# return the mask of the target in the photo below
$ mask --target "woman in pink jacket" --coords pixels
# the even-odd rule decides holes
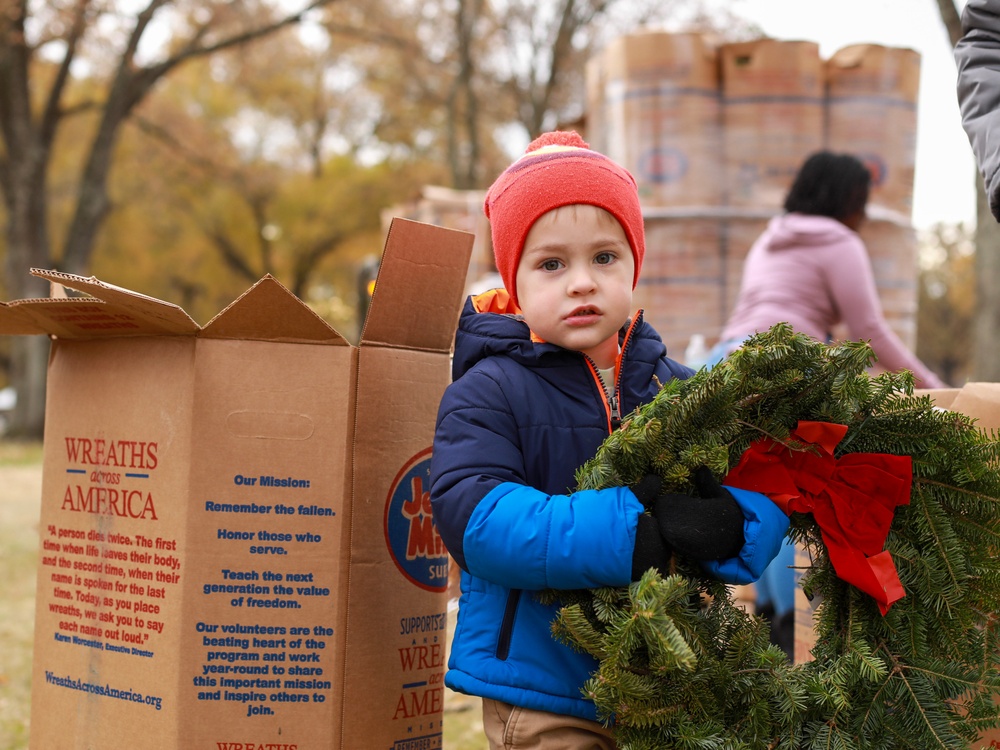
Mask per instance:
[[[795,329],[822,341],[831,340],[833,326],[844,323],[849,340],[869,340],[879,365],[889,371],[911,370],[918,388],[946,387],[942,380],[909,351],[888,325],[884,318],[866,248],[857,232],[866,215],[871,176],[864,164],[854,156],[823,151],[811,155],[802,165],[786,197],[783,214],[774,218],[752,247],[746,259],[738,299],[720,338],[724,345],[716,353],[727,355],[752,333],[769,329],[775,323],[786,321]]]
[[[730,354],[752,333],[767,330],[777,322],[788,322],[795,329],[822,341],[831,341],[833,326],[843,323],[851,340],[869,340],[880,366],[891,371],[912,370],[917,388],[939,388],[947,385],[906,347],[885,322],[866,248],[857,231],[865,217],[872,175],[855,156],[821,151],[810,156],[802,165],[784,201],[785,213],[772,219],[747,255],[738,300],[718,343],[709,354],[708,364],[713,365]],[[756,583],[757,612],[770,621],[772,641],[793,657],[794,549],[788,541]]]

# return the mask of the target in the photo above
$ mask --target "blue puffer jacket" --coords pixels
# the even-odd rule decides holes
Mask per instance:
[[[637,315],[622,331],[616,398],[609,402],[591,361],[581,353],[533,340],[528,327],[513,315],[503,314],[503,299],[488,295],[468,299],[460,320],[453,366],[454,381],[444,393],[437,420],[430,479],[434,518],[445,544],[462,569],[460,609],[445,683],[452,689],[533,709],[596,719],[595,705],[580,694],[585,681],[598,665],[592,658],[555,641],[550,632],[556,607],[542,605],[533,593],[545,589],[577,589],[629,584],[636,526],[642,505],[628,488],[573,492],[575,470],[593,456],[612,428],[615,413],[626,414],[651,399],[664,381],[691,376],[691,370],[669,359],[659,335]],[[739,557],[708,566],[721,579],[740,584],[756,579],[777,552],[787,527],[787,517],[763,495],[730,488],[745,514],[745,543]]]

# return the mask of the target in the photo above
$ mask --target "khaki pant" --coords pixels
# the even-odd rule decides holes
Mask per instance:
[[[483,699],[483,720],[484,730],[492,750],[616,750],[617,746],[613,739],[612,730],[596,722],[569,716],[528,709],[489,699]]]

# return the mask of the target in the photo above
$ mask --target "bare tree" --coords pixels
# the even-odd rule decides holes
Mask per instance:
[[[110,208],[107,181],[121,127],[157,83],[185,61],[252,43],[280,29],[300,23],[308,13],[334,0],[311,0],[294,12],[282,13],[264,2],[213,2],[187,3],[182,0],[150,0],[133,15],[126,11],[128,3],[96,0],[62,0],[56,1],[0,0],[0,169],[0,187],[7,216],[6,290],[11,297],[43,297],[47,286],[27,273],[31,267],[54,268],[74,273],[86,273],[97,234]],[[54,248],[49,233],[50,210],[47,186],[56,138],[67,119],[82,112],[96,116],[97,123],[79,170],[73,214],[61,248]],[[44,422],[44,376],[47,342],[39,337],[18,337],[13,345],[11,381],[19,396],[10,427],[13,436],[40,437]],[[140,48],[150,43],[151,29],[165,30],[167,24],[153,22],[172,11],[176,24],[160,58],[143,63]],[[91,82],[102,85],[93,98],[73,103],[69,97],[74,71],[83,63],[96,71]],[[102,37],[109,24],[121,33],[114,39]],[[100,45],[100,55],[85,56],[86,45]],[[55,72],[47,77],[38,74],[49,63]]]
[[[485,176],[494,174],[510,160],[501,133],[529,138],[582,115],[585,61],[610,39],[644,25],[683,20],[704,25],[708,16],[690,13],[701,4],[684,0],[471,0],[366,0],[362,15],[354,2],[341,4],[328,29],[342,43],[365,39],[369,44],[352,50],[368,91],[381,97],[380,119],[372,132],[382,143],[406,143],[409,148],[426,148],[450,166],[452,187],[467,189],[482,187]],[[418,116],[431,128],[422,128],[412,121]],[[371,59],[373,44],[377,46],[377,62]]]
[[[528,134],[533,136],[555,125],[558,110],[567,104],[566,94],[578,94],[580,73],[598,38],[591,27],[603,20],[616,4],[615,0],[558,0],[545,14],[536,13],[536,2],[512,2],[502,28],[506,48],[515,52],[511,59],[521,58],[521,65],[501,66],[494,62],[493,68],[498,80],[518,103],[518,119]]]
[[[977,200],[975,242],[975,293],[977,302],[973,320],[971,380],[1000,381],[1000,349],[996,345],[996,331],[1000,329],[1000,263],[1000,226],[991,213],[984,182],[977,170],[975,177],[977,189]],[[962,35],[960,15],[954,0],[936,0],[952,48],[957,44]]]

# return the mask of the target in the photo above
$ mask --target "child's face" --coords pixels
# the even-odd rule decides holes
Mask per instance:
[[[536,335],[548,342],[589,355],[600,368],[610,367],[614,362],[618,349],[617,333],[631,312],[634,269],[634,259],[624,231],[616,219],[603,209],[587,205],[571,205],[549,211],[537,220],[528,233],[516,275],[518,302],[527,324]]]

